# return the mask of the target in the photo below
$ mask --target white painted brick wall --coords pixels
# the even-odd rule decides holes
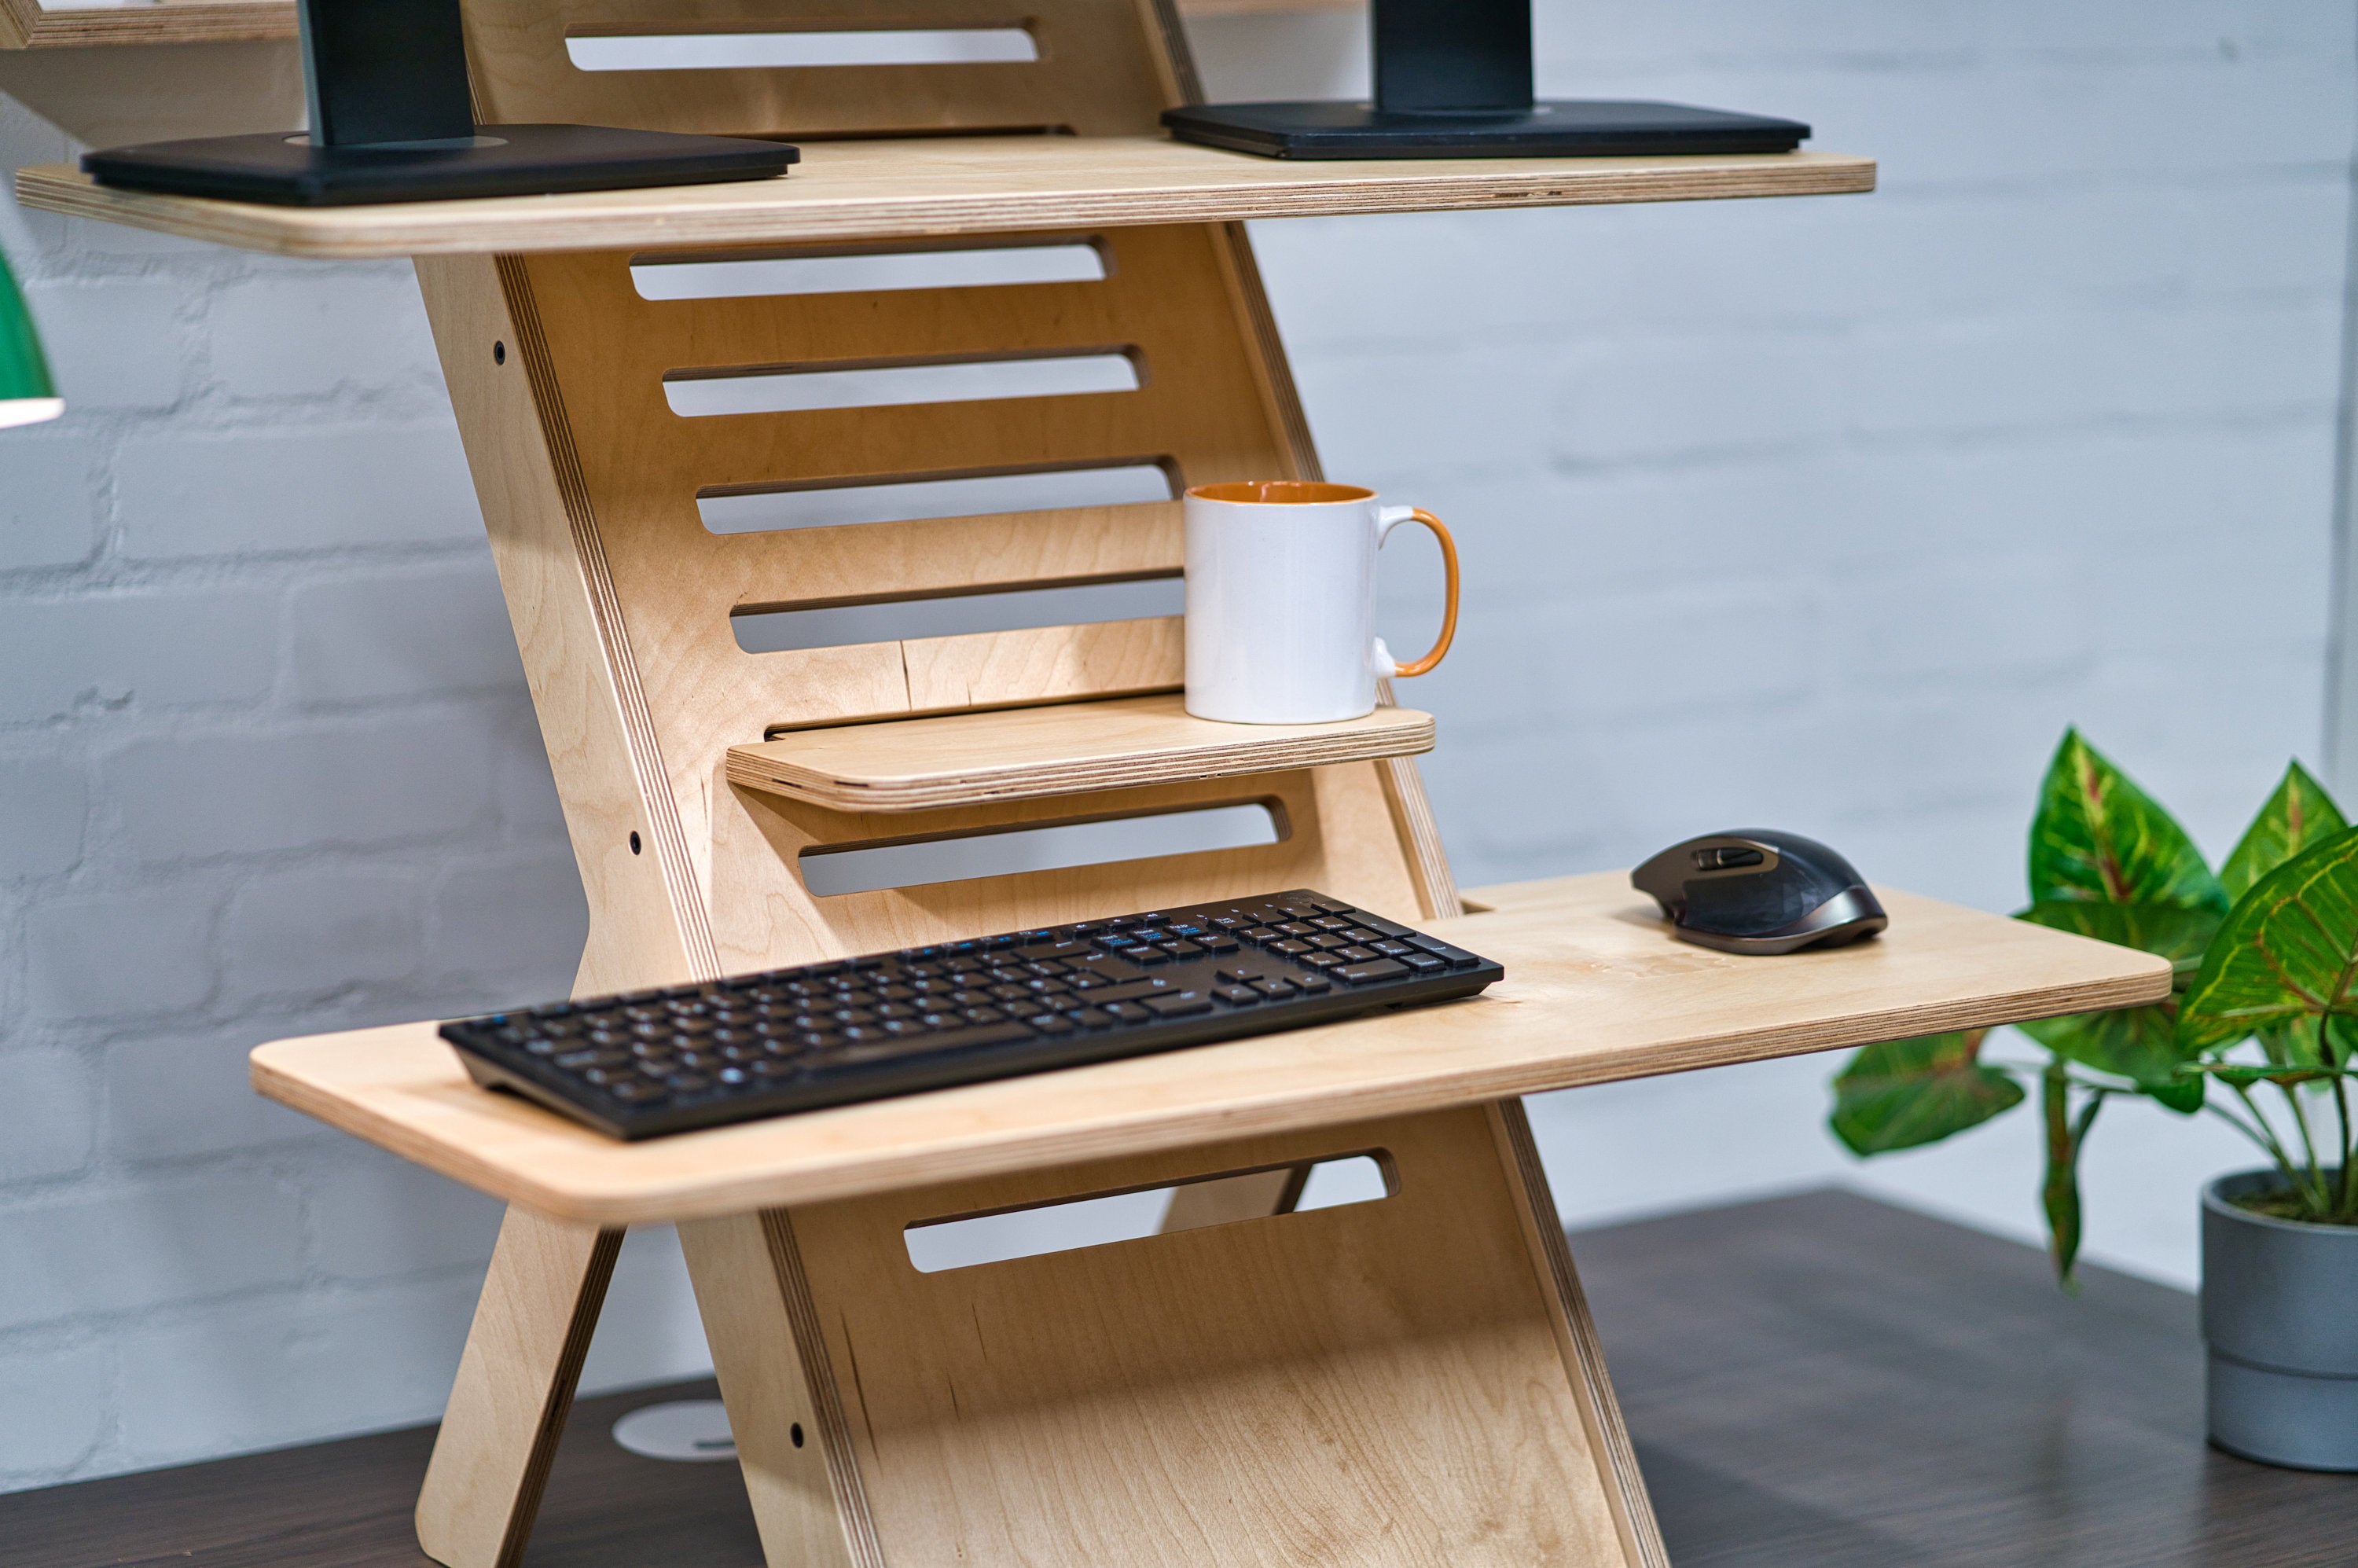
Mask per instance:
[[[2063,724],[2081,721],[2223,851],[2288,754],[2318,748],[2348,176],[2358,88],[2348,10],[2307,0],[1955,0],[1904,6],[1844,0],[1554,0],[1541,7],[1541,86],[1554,92],[1675,97],[1809,117],[1823,146],[1879,155],[1884,189],[1870,199],[1298,222],[1257,230],[1264,267],[1330,470],[1434,508],[1465,546],[1467,617],[1450,663],[1410,689],[1444,725],[1426,773],[1466,882],[1621,865],[1687,832],[1747,820],[1823,833],[1877,876],[2001,910],[2019,900],[2021,834],[2038,771]],[[585,918],[414,286],[405,266],[297,265],[22,212],[0,200],[0,239],[25,276],[74,411],[59,424],[0,435],[0,1489],[427,1418],[447,1390],[496,1207],[252,1097],[242,1055],[260,1039],[509,1003],[568,985]],[[1807,1060],[1548,1097],[1533,1105],[1567,1215],[1592,1218],[1855,1174],[1822,1133],[1823,1062]],[[2132,1110],[2108,1116],[2090,1177],[2093,1251],[2169,1276],[2191,1272],[2190,1190],[2236,1150]],[[1215,92],[1242,98],[1357,91],[1361,22],[1336,15],[1210,23],[1197,32]],[[628,1249],[589,1375],[606,1387],[694,1368],[702,1351],[667,1234]],[[1876,1189],[2019,1234],[2031,1225],[2029,1122],[1865,1171]],[[1413,644],[1435,611],[1427,546],[1403,538],[1384,603],[1396,645]],[[65,137],[0,98],[0,163],[65,157]]]

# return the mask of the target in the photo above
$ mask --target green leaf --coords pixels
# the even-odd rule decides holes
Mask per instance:
[[[2338,1078],[2358,1077],[2358,1071],[2347,1069],[2331,1069],[2320,1066],[2289,1068],[2268,1065],[2231,1063],[2192,1065],[2187,1071],[2233,1085],[2246,1087],[2264,1082],[2288,1087],[2310,1083],[2329,1082]]]
[[[2069,1290],[2076,1291],[2073,1271],[2082,1236],[2082,1204],[2076,1167],[2088,1133],[2104,1099],[2103,1090],[2090,1095],[2076,1119],[2070,1113],[2070,1082],[2060,1061],[2048,1067],[2042,1078],[2042,1108],[2046,1130],[2046,1167],[2041,1190],[2041,1205],[2050,1233],[2050,1259],[2060,1281]]]
[[[2143,1092],[2168,1109],[2184,1116],[2192,1116],[2202,1108],[2206,1099],[2207,1081],[2202,1076],[2182,1075],[2167,1085],[2150,1084],[2141,1086]]]
[[[2312,847],[2266,874],[2242,897],[2223,925],[2180,1011],[2180,1044],[2188,1054],[2311,1020],[2358,1019],[2358,1002],[2351,995],[2358,972],[2358,831],[2346,831]]]
[[[2053,900],[2039,903],[2017,914],[2017,919],[2147,952],[2171,960],[2178,988],[2190,982],[2224,915],[2219,910],[2141,903],[2101,903],[2079,900]]]
[[[1885,1043],[1863,1048],[1834,1079],[1836,1104],[1829,1122],[1837,1139],[1861,1157],[1931,1143],[1982,1123],[2022,1102],[2025,1091],[2005,1072],[1979,1065],[1977,1055],[1987,1031],[1978,1030]]]
[[[2310,847],[2346,830],[2349,826],[2325,788],[2295,761],[2290,763],[2277,788],[2220,869],[2220,882],[2229,898],[2239,898],[2265,874]]]
[[[2091,1067],[2132,1080],[2147,1092],[2174,1085],[2185,1056],[2180,1046],[2174,1005],[2167,1003],[2023,1022],[2017,1026],[2050,1050]]]
[[[2048,772],[2032,827],[2028,879],[2034,904],[2063,900],[2226,910],[2226,897],[2188,834],[2165,810],[2081,737],[2075,729],[2066,732]]]

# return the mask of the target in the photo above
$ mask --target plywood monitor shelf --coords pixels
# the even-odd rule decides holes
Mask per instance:
[[[1875,188],[1874,160],[1833,153],[1669,157],[1459,159],[1311,162],[1268,159],[1148,136],[1084,137],[1026,135],[810,142],[794,174],[782,179],[622,191],[324,209],[276,207],[106,189],[70,166],[32,166],[18,171],[17,192],[23,205],[278,254],[319,259],[799,243],[838,243],[980,233],[1416,211],[1860,193]]]
[[[1190,717],[1178,693],[801,730],[729,750],[727,775],[738,784],[846,811],[914,811],[1266,773],[1421,753],[1433,746],[1434,720],[1422,711],[1384,707],[1359,719],[1309,725],[1223,724]]]
[[[1888,890],[1879,890],[1893,920],[1885,937],[1834,951],[1763,959],[1719,954],[1676,942],[1622,873],[1602,873],[1475,894],[1497,911],[1425,925],[1503,963],[1508,978],[1478,998],[1236,1042],[623,1144],[521,1100],[475,1088],[429,1022],[269,1044],[253,1054],[260,1092],[471,1185],[552,1216],[607,1226],[744,1211],[1374,1117],[1468,1105],[1524,1093],[2155,1000],[2169,993],[2169,966],[2147,955]]]

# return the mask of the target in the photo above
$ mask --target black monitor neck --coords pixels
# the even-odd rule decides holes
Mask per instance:
[[[476,135],[459,0],[300,0],[299,16],[312,143],[326,147],[462,140]]]
[[[1387,114],[1433,114],[1529,111],[1534,103],[1531,0],[1372,0],[1375,106]]]

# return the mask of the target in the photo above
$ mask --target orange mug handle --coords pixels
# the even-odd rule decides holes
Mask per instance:
[[[1435,643],[1424,655],[1412,662],[1396,664],[1393,676],[1405,677],[1423,675],[1437,666],[1452,646],[1457,622],[1460,593],[1460,567],[1454,539],[1447,526],[1434,515],[1421,508],[1413,508],[1387,524],[1386,531],[1402,522],[1415,522],[1427,526],[1434,535],[1442,550],[1445,574],[1445,606],[1443,624]]]

